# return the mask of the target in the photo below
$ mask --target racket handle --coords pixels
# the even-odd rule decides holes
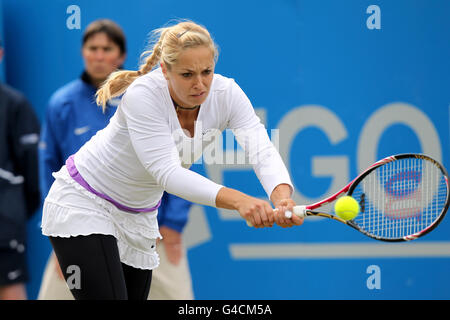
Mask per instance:
[[[299,217],[304,218],[307,216],[306,213],[306,206],[304,205],[298,205],[293,207],[293,212],[289,211],[290,210],[285,211],[285,217],[290,219],[292,216],[292,214],[294,214]],[[250,221],[246,220],[247,224],[249,227],[253,227],[252,223]],[[278,211],[277,207],[274,211]]]
[[[307,216],[306,213],[306,206],[304,205],[298,205],[293,207],[293,213],[297,216],[303,218],[304,218]],[[291,218],[292,216],[292,212],[290,211],[286,211],[285,213],[285,217],[287,218]]]
[[[290,210],[285,211],[285,217],[291,219],[293,214],[294,214],[299,217],[303,218],[307,216],[306,213],[306,205],[298,205],[293,207],[293,212],[289,211]],[[276,209],[273,211],[277,211],[279,209]]]

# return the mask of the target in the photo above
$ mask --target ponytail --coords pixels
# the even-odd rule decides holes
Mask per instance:
[[[102,107],[103,112],[105,112],[107,103],[111,98],[122,95],[135,79],[144,74],[149,73],[158,62],[160,58],[161,54],[161,40],[159,40],[153,48],[153,50],[144,52],[142,55],[149,54],[147,58],[145,59],[145,63],[141,65],[139,71],[122,70],[111,73],[109,77],[96,93],[96,103]]]

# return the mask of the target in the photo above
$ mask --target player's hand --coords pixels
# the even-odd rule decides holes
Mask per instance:
[[[294,214],[293,213],[291,218],[286,218],[285,213],[287,211],[293,212],[293,208],[296,204],[293,200],[289,198],[290,199],[283,199],[279,201],[276,205],[276,210],[274,210],[275,223],[284,228],[288,227],[297,226],[303,224],[304,219],[299,217]]]
[[[168,259],[170,263],[176,265],[180,262],[182,255],[182,234],[179,232],[165,226],[161,226],[159,230],[163,238],[162,242]]]
[[[268,227],[272,227],[275,221],[274,217],[274,213],[272,208],[270,204],[266,201],[252,197],[247,196],[239,203],[238,210],[241,216],[246,220],[251,223],[251,225],[257,228]]]

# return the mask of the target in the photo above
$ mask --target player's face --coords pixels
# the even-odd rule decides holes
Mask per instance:
[[[214,55],[208,47],[202,46],[198,47],[185,49],[179,56],[177,63],[169,69],[162,64],[162,69],[165,76],[168,81],[169,91],[176,103],[183,107],[193,107],[202,104],[206,99],[209,93],[214,73]]]
[[[82,54],[85,64],[86,73],[87,72],[95,82],[102,82],[114,71],[118,69],[123,63],[125,59],[125,55],[120,51],[120,47],[115,43],[109,39],[105,33],[101,32],[93,35],[85,42],[82,48]]]

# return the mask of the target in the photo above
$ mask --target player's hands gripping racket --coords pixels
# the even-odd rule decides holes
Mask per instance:
[[[343,223],[376,240],[391,241],[402,241],[413,240],[426,234],[435,228],[442,220],[449,206],[449,183],[448,175],[444,167],[432,158],[421,154],[401,154],[385,158],[373,164],[341,190],[328,198],[316,203],[304,206],[295,206],[293,212],[299,217],[318,216],[329,218]],[[352,197],[359,203],[360,211],[358,215],[351,220],[345,220],[333,214],[315,211],[319,208],[336,200],[341,196],[345,194]],[[285,216],[289,218],[289,212],[286,212]]]

